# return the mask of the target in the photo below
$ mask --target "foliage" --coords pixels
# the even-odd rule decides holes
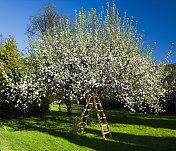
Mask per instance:
[[[7,38],[5,42],[3,42],[0,48],[0,61],[2,62],[6,72],[8,72],[8,69],[10,69],[14,71],[14,70],[18,65],[17,58],[18,60],[17,51],[16,45],[12,36],[9,36],[8,40]]]
[[[102,137],[100,127],[96,116],[96,112],[93,111],[92,125],[86,126],[84,134],[79,133],[75,135],[73,132],[80,117],[83,106],[79,105],[73,105],[73,116],[67,117],[67,110],[65,105],[61,105],[62,111],[63,112],[59,112],[58,105],[51,105],[51,112],[42,118],[36,117],[26,119],[0,120],[0,150],[27,151],[44,151],[42,150],[51,151],[84,151],[82,150],[91,151],[106,151],[108,150],[113,151],[117,150],[124,151],[163,151],[167,150],[172,151],[176,150],[175,140],[176,142],[176,127],[175,129],[176,116],[166,116],[146,114],[134,113],[123,111],[106,109],[106,114],[110,129],[112,133],[112,140],[108,135],[106,136],[107,140],[105,142]]]
[[[4,87],[3,88],[3,83],[5,83],[6,82],[2,75],[2,73],[3,69],[6,73],[6,75],[7,73],[10,77],[11,71],[13,75],[16,67],[17,69],[18,65],[18,58],[16,45],[14,41],[14,38],[11,36],[9,36],[9,38],[5,40],[6,41],[2,43],[0,47],[0,63],[1,61],[2,68],[0,68],[0,87],[1,91]]]
[[[48,109],[49,107],[47,103],[46,99],[43,99],[43,104],[39,107],[38,108],[38,104],[34,101],[31,105],[30,100],[24,100],[26,99],[22,97],[22,94],[26,93],[23,88],[24,84],[28,81],[24,81],[25,79],[25,73],[27,73],[27,64],[26,60],[22,54],[19,54],[15,43],[13,38],[10,36],[2,45],[0,53],[0,68],[0,76],[1,80],[0,87],[1,85],[0,92],[1,90],[0,109],[0,117],[3,118],[13,118],[21,116],[25,116],[36,115],[45,113]],[[28,101],[28,108],[24,107],[25,101]],[[21,82],[23,82],[23,85],[21,85]],[[30,91],[28,86],[28,88],[26,88]]]
[[[31,75],[30,74],[27,69],[26,71],[25,71],[19,68],[15,71],[16,75],[11,77],[10,79],[4,71],[3,74],[4,78],[6,78],[6,87],[3,91],[5,95],[6,99],[4,100],[3,101],[3,109],[4,109],[1,115],[2,118],[8,118],[25,117],[37,115],[41,115],[45,114],[48,111],[49,107],[48,99],[42,96],[38,97],[40,91],[42,92],[40,88],[36,86],[35,81],[29,77]]]
[[[15,75],[15,68],[19,67],[18,66],[18,58],[16,45],[13,37],[12,36],[8,36],[10,37],[8,38],[1,44],[0,49],[0,61],[1,65],[0,72],[0,115],[1,117],[4,112],[8,113],[8,111],[11,111],[11,107],[7,104],[5,102],[6,98],[3,92],[6,86],[6,80],[3,76],[3,72],[4,72],[10,77],[12,77],[12,75]]]

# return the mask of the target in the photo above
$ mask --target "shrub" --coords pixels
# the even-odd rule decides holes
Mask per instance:
[[[42,98],[42,104],[41,102],[39,106],[38,100],[33,97],[29,97],[29,95],[35,95],[34,92],[35,89],[30,89],[29,85],[30,85],[29,81],[26,76],[28,73],[27,65],[27,61],[24,57],[24,56],[20,55],[17,50],[16,45],[13,38],[9,37],[2,45],[0,49],[0,77],[1,81],[0,86],[0,96],[1,94],[0,103],[0,117],[3,118],[13,118],[20,117],[37,115],[41,115],[48,111],[49,107],[49,105],[46,99],[47,98]],[[25,84],[29,84],[27,87],[23,87],[27,85]]]

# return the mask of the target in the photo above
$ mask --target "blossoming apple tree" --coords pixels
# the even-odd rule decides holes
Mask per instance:
[[[52,33],[45,34],[41,34],[37,39],[29,38],[31,51],[29,51],[29,56],[28,58],[29,66],[27,74],[23,78],[22,82],[19,86],[20,91],[22,91],[21,95],[29,101],[33,97],[37,98],[48,97],[54,95],[59,95],[60,99],[65,100],[67,106],[68,112],[71,112],[71,100],[88,98],[92,91],[97,91],[100,95],[102,91],[113,97],[118,101],[123,103],[127,107],[132,110],[134,110],[134,104],[143,112],[148,104],[152,112],[157,112],[161,111],[160,102],[164,95],[165,91],[163,86],[164,70],[163,66],[166,62],[166,60],[158,65],[151,58],[153,48],[143,48],[142,37],[137,31],[136,27],[133,26],[133,17],[130,19],[126,18],[126,13],[122,20],[114,3],[110,9],[109,4],[107,9],[99,14],[93,8],[89,13],[82,9],[82,11],[75,14],[74,26],[71,28],[71,24],[68,19],[62,25],[55,28]],[[28,89],[30,84],[31,93],[29,96],[29,91]],[[37,99],[40,105],[41,99]]]

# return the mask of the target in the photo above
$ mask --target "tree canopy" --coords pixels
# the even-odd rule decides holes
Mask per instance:
[[[153,47],[143,47],[142,35],[138,33],[136,26],[133,22],[133,17],[130,19],[126,18],[126,12],[123,18],[120,17],[115,4],[111,7],[110,7],[108,2],[108,7],[105,12],[103,9],[99,14],[94,8],[89,12],[83,9],[79,12],[75,11],[75,18],[73,28],[70,28],[71,24],[68,18],[63,22],[61,17],[59,20],[63,24],[52,24],[51,29],[47,28],[40,30],[38,35],[35,40],[34,37],[29,37],[30,45],[27,70],[18,76],[18,82],[11,78],[4,72],[3,73],[4,78],[8,81],[8,88],[6,92],[7,98],[7,102],[10,100],[15,102],[13,106],[18,107],[22,106],[25,111],[34,104],[40,108],[43,103],[46,108],[48,107],[48,98],[51,96],[59,96],[61,100],[65,101],[67,106],[68,112],[71,112],[71,100],[84,100],[90,96],[92,91],[96,91],[99,95],[105,93],[118,102],[122,103],[124,106],[132,111],[139,110],[144,112],[148,111],[157,113],[162,111],[161,101],[164,101],[166,89],[164,86],[166,75],[164,71],[164,66],[167,61],[167,55],[164,61],[157,65],[155,61],[151,58]],[[171,51],[167,52],[169,56]]]
[[[162,85],[164,76],[163,67],[164,62],[158,65],[151,59],[152,49],[147,47],[148,48],[142,48],[142,36],[137,33],[137,29],[133,25],[133,20],[126,19],[126,13],[122,20],[118,15],[115,4],[110,9],[108,3],[108,8],[104,14],[103,10],[99,15],[94,8],[89,13],[82,9],[75,17],[74,26],[74,30],[69,29],[70,23],[68,18],[63,26],[58,26],[58,29],[54,30],[52,35],[40,35],[38,39],[39,44],[32,42],[31,46],[35,52],[33,53],[34,59],[34,64],[37,64],[37,68],[40,73],[40,81],[43,85],[51,87],[54,93],[58,93],[62,94],[63,99],[70,100],[75,97],[87,98],[91,91],[96,91],[101,92],[101,90],[105,91],[127,107],[133,110],[134,103],[139,109],[144,111],[147,105],[150,105],[152,111],[157,112],[160,110],[160,101],[165,91]],[[64,93],[58,92],[63,91]]]

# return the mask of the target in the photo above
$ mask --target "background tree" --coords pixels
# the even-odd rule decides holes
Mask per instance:
[[[3,42],[3,36],[4,35],[0,34],[0,46]]]
[[[40,9],[39,9],[38,13],[40,13],[36,16],[32,16],[30,17],[31,21],[29,25],[27,27],[27,31],[30,35],[34,35],[38,33],[38,31],[41,31],[41,33],[46,33],[48,31],[52,31],[54,27],[62,24],[62,22],[65,18],[67,17],[61,14],[61,15],[58,14],[56,6],[52,3],[51,3],[48,5],[44,6]],[[62,17],[62,20],[61,19]]]
[[[165,69],[168,74],[165,80],[166,80],[166,89],[167,89],[166,93],[166,97],[165,108],[167,113],[176,114],[176,64],[169,64],[171,65],[166,65]]]
[[[8,74],[10,72],[9,69],[14,73],[15,68],[19,67],[18,66],[18,55],[17,51],[18,52],[16,44],[13,37],[12,36],[8,36],[10,37],[6,39],[5,42],[2,43],[0,49],[0,62],[3,63],[4,68],[6,73]],[[0,74],[2,73],[1,71]],[[1,77],[2,79],[2,74]]]

